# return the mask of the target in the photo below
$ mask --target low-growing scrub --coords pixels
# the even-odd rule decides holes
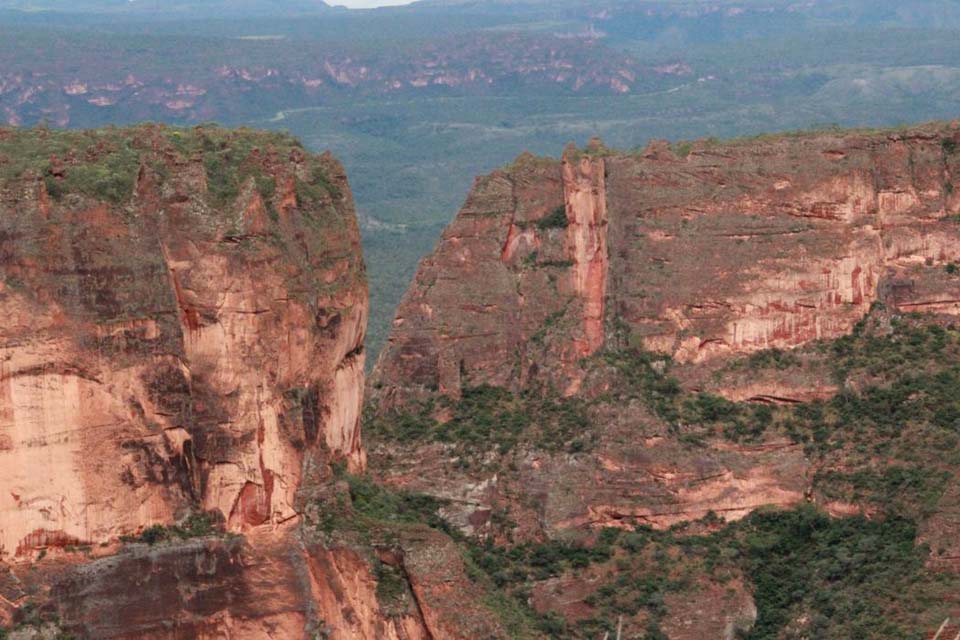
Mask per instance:
[[[948,615],[942,603],[960,587],[960,577],[926,567],[929,549],[917,543],[917,521],[891,513],[882,518],[834,518],[808,504],[789,510],[759,510],[738,522],[726,524],[713,513],[694,523],[682,523],[664,531],[640,525],[632,530],[604,529],[576,540],[550,540],[502,546],[488,539],[466,538],[440,517],[442,502],[426,496],[388,489],[365,477],[338,472],[338,479],[347,489],[340,503],[331,507],[341,515],[319,526],[352,529],[378,545],[390,544],[390,532],[400,528],[429,526],[445,532],[461,547],[469,576],[488,592],[486,603],[519,638],[538,633],[554,639],[591,640],[613,632],[622,619],[629,637],[660,638],[670,613],[670,598],[695,593],[709,582],[724,588],[744,583],[759,612],[754,624],[745,624],[737,637],[746,640],[816,637],[920,638]],[[378,598],[388,610],[405,611],[409,586],[402,569],[373,559]],[[564,580],[581,581],[588,578],[591,587],[580,600],[533,608],[533,594],[543,585],[564,584]],[[915,480],[914,471],[907,470],[851,480],[871,491],[897,493]],[[567,620],[564,607],[576,603],[577,616]]]
[[[112,127],[90,131],[62,131],[39,127],[35,129],[10,129],[0,140],[0,182],[22,179],[29,175],[36,179],[42,179],[51,198],[59,200],[69,193],[76,193],[118,204],[131,197],[139,165],[139,151],[128,131]]]
[[[744,637],[752,640],[781,639],[788,628],[790,637],[877,638],[921,638],[945,617],[936,603],[959,586],[957,576],[928,570],[925,565],[930,550],[916,544],[916,525],[910,520],[896,518],[874,521],[861,517],[834,519],[806,505],[790,512],[756,512],[742,523],[716,535],[736,545],[745,572],[753,585],[758,614],[756,624]]]
[[[490,538],[480,544],[476,544],[471,547],[471,557],[477,565],[490,575],[496,585],[502,587],[529,581],[537,581],[560,575],[566,571],[587,568],[591,563],[608,561],[612,556],[612,544],[620,533],[615,528],[603,532],[598,543],[590,546],[580,543],[557,541],[538,543],[528,543],[510,547],[496,546]]]
[[[402,560],[404,541],[409,536],[420,537],[424,527],[435,529],[460,539],[458,535],[439,514],[444,502],[430,496],[393,489],[375,482],[370,476],[350,474],[341,466],[336,466],[326,493],[317,500],[307,512],[307,522],[326,544],[345,544],[357,550],[365,556],[376,580],[376,597],[383,611],[390,615],[406,615],[415,602]],[[377,552],[386,552],[395,559],[388,561]]]
[[[670,373],[671,362],[666,357],[633,349],[604,352],[585,365],[610,382],[607,394],[595,401],[602,404],[639,400],[688,446],[704,446],[709,439],[755,442],[785,436],[803,445],[817,471],[812,486],[816,500],[866,506],[872,517],[833,518],[809,504],[790,510],[761,510],[734,524],[724,524],[716,517],[663,532],[641,526],[631,531],[607,530],[578,541],[551,540],[498,546],[493,540],[459,540],[477,574],[514,603],[510,609],[499,599],[498,606],[551,638],[592,639],[615,633],[618,619],[630,621],[629,637],[663,638],[669,598],[698,589],[705,579],[721,586],[744,581],[759,610],[755,623],[736,637],[751,640],[794,638],[924,638],[949,614],[942,603],[960,588],[960,577],[928,567],[929,549],[918,543],[918,525],[933,514],[960,460],[960,332],[913,316],[864,320],[849,337],[812,346],[802,354],[773,350],[747,357],[735,367],[789,371],[810,361],[833,371],[841,392],[828,400],[784,405],[732,402],[715,395],[685,391]],[[544,446],[545,425],[558,430],[558,442],[591,432],[585,404],[488,387],[466,388],[459,403],[437,400],[410,413],[377,419],[373,433],[386,440],[447,442],[469,459],[471,451],[506,453],[524,444]],[[538,584],[562,589],[565,578],[581,584],[587,575],[592,588],[571,620],[558,611],[532,608]]]
[[[736,637],[748,640],[772,640],[785,637],[820,637],[921,638],[924,630],[933,630],[946,615],[937,604],[960,585],[959,577],[926,569],[927,547],[917,545],[914,521],[893,517],[875,522],[862,517],[834,519],[812,507],[804,506],[788,511],[761,511],[709,534],[689,534],[683,525],[664,532],[639,526],[635,531],[604,530],[590,546],[553,542],[504,548],[488,543],[471,545],[471,558],[495,583],[525,607],[535,584],[591,568],[592,592],[582,601],[593,613],[571,624],[553,610],[540,615],[528,608],[528,613],[551,638],[591,639],[615,631],[619,619],[646,619],[644,630],[627,628],[631,637],[656,637],[667,614],[666,595],[697,588],[698,581],[708,580],[722,585],[742,575],[750,586],[759,615],[751,628]],[[708,518],[700,527],[718,528],[716,518]]]
[[[555,394],[536,391],[515,394],[498,387],[482,385],[464,388],[459,402],[443,398],[426,402],[406,410],[379,415],[372,411],[367,412],[364,430],[374,438],[406,444],[435,441],[450,444],[466,466],[482,465],[487,453],[507,454],[524,444],[548,451],[565,451],[573,453],[588,449],[591,445],[586,402],[575,398],[562,398]],[[445,420],[441,422],[434,415],[445,413]]]
[[[649,629],[659,628],[659,622],[665,614],[664,598],[667,593],[681,590],[691,585],[696,564],[676,560],[670,553],[672,546],[670,534],[661,534],[652,530],[639,529],[637,533],[628,533],[615,529],[603,529],[589,545],[583,542],[552,541],[508,547],[496,546],[489,541],[469,544],[472,561],[487,574],[495,586],[514,598],[541,631],[551,638],[598,638],[615,631],[618,619],[643,613],[647,614]],[[597,569],[591,580],[597,586],[583,602],[594,614],[573,623],[567,621],[559,611],[549,610],[539,613],[529,607],[530,590],[544,581],[580,574],[591,567]]]
[[[388,531],[396,526],[424,525],[450,533],[450,528],[438,513],[444,502],[427,495],[394,490],[374,482],[370,476],[346,473],[342,468],[336,468],[336,478],[346,490],[328,495],[318,509],[317,529],[328,534],[339,532],[355,532],[363,537]]]
[[[556,228],[566,228],[569,223],[565,206],[561,205],[554,209],[547,215],[537,221],[536,225],[539,229],[544,230]]]
[[[908,316],[891,320],[890,332],[872,330],[870,318],[857,324],[851,334],[821,345],[820,349],[828,355],[836,380],[842,384],[855,375],[884,379],[890,381],[906,374],[921,372],[940,367],[951,358],[960,356],[960,332],[954,327],[945,327],[924,322],[922,316]]]
[[[299,142],[287,134],[225,129],[214,125],[203,125],[189,129],[146,125],[138,127],[122,128],[110,127],[86,131],[66,131],[43,128],[6,130],[0,140],[0,183],[27,178],[43,180],[48,196],[58,201],[72,194],[78,194],[119,205],[132,198],[140,165],[147,165],[162,180],[170,175],[165,158],[154,145],[171,148],[187,160],[200,159],[206,172],[208,197],[214,207],[221,208],[235,200],[247,179],[253,179],[272,217],[277,217],[272,203],[276,188],[275,179],[264,170],[264,162],[271,154],[284,161],[292,152],[304,152]],[[296,179],[297,196],[302,201],[315,202],[323,198],[339,198],[340,194],[319,162],[310,158],[311,165],[307,180]]]
[[[424,524],[433,528],[448,530],[446,522],[440,517],[438,512],[443,503],[435,498],[422,494],[391,490],[377,484],[368,476],[345,475],[348,484],[352,508],[364,518],[381,522]]]
[[[374,576],[377,582],[376,591],[376,598],[385,611],[402,613],[406,612],[410,597],[410,587],[406,577],[401,569],[378,560],[374,567]]]
[[[694,432],[703,437],[723,436],[734,441],[758,441],[774,429],[805,445],[811,455],[823,455],[853,446],[907,462],[925,448],[952,461],[960,431],[960,399],[954,391],[960,383],[960,366],[952,364],[960,358],[960,334],[956,329],[920,323],[916,318],[893,321],[891,333],[882,334],[869,331],[864,321],[853,334],[815,347],[833,371],[842,391],[830,400],[784,406],[729,401],[710,394],[685,392],[669,372],[668,360],[636,349],[604,353],[603,362],[616,371],[618,384],[612,393],[642,398],[648,406],[675,431]],[[772,351],[758,353],[737,366],[794,367],[799,359],[792,354]]]
[[[756,352],[742,359],[733,361],[727,368],[729,370],[747,370],[752,371],[764,369],[775,369],[781,371],[802,366],[803,364],[802,360],[794,353],[780,349],[768,349]]]
[[[206,174],[209,196],[214,206],[221,207],[229,204],[239,196],[242,187],[249,179],[253,179],[271,217],[276,218],[277,214],[272,202],[276,188],[275,180],[263,171],[263,161],[271,155],[284,159],[292,153],[303,151],[301,143],[287,134],[276,132],[258,132],[242,129],[235,131],[208,125],[202,125],[189,130],[174,129],[167,131],[167,138],[178,151],[188,156],[201,156]],[[340,195],[321,166],[312,161],[307,180],[295,179],[296,194],[300,202],[314,202],[328,196],[336,198]]]
[[[833,370],[840,392],[830,399],[805,403],[777,405],[731,401],[709,394],[684,391],[671,376],[668,359],[633,349],[603,353],[601,364],[616,373],[607,402],[621,402],[627,398],[638,398],[666,424],[674,437],[690,446],[706,446],[710,439],[724,438],[741,444],[786,437],[803,446],[816,471],[812,487],[817,500],[859,505],[883,517],[908,516],[920,522],[934,514],[960,460],[960,369],[960,331],[916,316],[870,318],[859,324],[852,335],[811,347],[804,356],[770,350],[743,360],[739,366],[789,370],[807,358],[817,360],[828,370]]]
[[[862,469],[852,472],[829,470],[819,472],[814,479],[814,486],[825,498],[850,503],[873,505],[886,515],[891,516],[908,514],[914,517],[926,517],[932,515],[951,475],[946,471],[921,465],[909,466],[896,465],[881,469]]]
[[[60,629],[60,617],[48,606],[40,607],[33,600],[29,599],[21,604],[14,617],[14,626],[8,629],[0,628],[0,640],[4,640],[17,631],[15,637],[38,638],[45,640],[75,640],[75,636]]]
[[[211,536],[222,532],[222,524],[212,513],[194,513],[181,522],[175,525],[154,525],[146,529],[136,536],[122,536],[120,540],[130,543],[143,543],[153,545],[163,542]]]

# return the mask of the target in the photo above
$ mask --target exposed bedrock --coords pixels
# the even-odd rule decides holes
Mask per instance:
[[[576,361],[607,347],[631,344],[672,356],[675,361],[696,363],[771,348],[790,348],[847,334],[877,300],[905,311],[960,312],[956,282],[937,277],[946,265],[960,257],[960,226],[951,221],[960,209],[960,196],[952,188],[960,167],[953,125],[933,125],[892,133],[841,133],[717,143],[700,141],[679,152],[666,143],[654,143],[638,154],[612,153],[597,143],[583,153],[568,148],[561,162],[522,155],[513,165],[478,180],[465,205],[434,252],[422,264],[399,309],[390,339],[371,382],[378,397],[395,402],[433,390],[455,396],[462,385],[487,383],[514,388],[544,381],[571,395],[583,380]]]
[[[220,511],[231,532],[291,520],[304,458],[317,455],[343,459],[355,470],[364,467],[358,421],[362,393],[367,294],[351,195],[341,166],[329,156],[309,156],[289,139],[264,134],[180,131],[144,127],[132,130],[67,134],[0,130],[0,142],[56,148],[47,168],[6,178],[0,196],[0,416],[0,558],[28,554],[38,546],[103,543],[154,524],[169,524],[191,510]],[[101,170],[130,174],[129,191],[100,197],[79,177]],[[126,164],[111,164],[121,154]]]
[[[479,587],[467,578],[459,547],[438,531],[414,525],[372,540],[339,476],[363,472],[367,463],[359,429],[364,383],[367,289],[353,202],[342,166],[329,155],[312,156],[286,135],[203,127],[191,130],[147,126],[84,132],[0,130],[0,419],[0,630],[84,638],[180,640],[188,638],[382,640],[507,637]]]
[[[772,348],[788,350],[849,334],[877,302],[892,314],[919,311],[949,319],[960,313],[960,280],[946,274],[960,258],[960,197],[954,187],[960,173],[957,124],[936,124],[890,132],[842,132],[675,145],[659,141],[636,153],[613,152],[595,140],[584,152],[568,147],[560,161],[523,155],[511,165],[479,180],[433,254],[424,260],[397,313],[392,333],[370,381],[369,395],[380,400],[380,411],[419,409],[419,399],[458,398],[464,389],[490,385],[516,391],[550,389],[557,394],[590,403],[583,429],[592,450],[574,455],[525,448],[495,470],[465,469],[461,455],[443,441],[407,446],[402,442],[383,442],[372,451],[384,476],[393,483],[449,499],[448,515],[466,531],[487,531],[491,514],[508,512],[518,524],[518,537],[558,536],[569,530],[645,524],[663,528],[712,513],[732,521],[763,505],[790,506],[810,499],[815,469],[802,447],[777,436],[746,447],[721,440],[684,444],[644,402],[603,400],[622,383],[596,356],[639,347],[653,359],[669,357],[685,389],[720,394],[732,400],[778,405],[830,398],[839,391],[829,371],[817,364],[784,372],[727,371],[722,380],[712,376],[737,357]],[[837,513],[857,511],[856,505],[823,505]],[[434,418],[443,423],[452,412],[434,408]],[[496,468],[492,454],[483,465]]]

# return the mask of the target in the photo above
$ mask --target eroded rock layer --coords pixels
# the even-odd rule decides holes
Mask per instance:
[[[371,378],[368,438],[371,466],[390,485],[437,498],[447,523],[488,543],[476,556],[494,580],[535,612],[553,637],[588,638],[619,634],[689,640],[711,637],[906,635],[896,628],[867,632],[867,617],[823,631],[833,613],[803,598],[837,603],[811,575],[790,583],[807,517],[824,528],[872,530],[907,525],[896,537],[913,554],[917,580],[956,581],[957,535],[957,362],[960,285],[960,202],[953,187],[960,174],[960,126],[954,122],[894,131],[785,135],[730,142],[652,143],[640,153],[615,153],[595,141],[584,151],[569,147],[559,161],[523,155],[511,166],[478,179],[462,210],[421,266],[398,311],[390,339]],[[910,609],[922,613],[901,628],[930,630],[958,614],[952,594],[933,588],[937,595]],[[745,558],[761,547],[785,553],[784,564],[748,560],[731,573],[716,571],[720,556]],[[716,547],[746,532],[753,550]],[[860,583],[846,593],[860,604],[869,600]],[[707,564],[698,567],[697,544],[709,548]],[[864,572],[889,585],[885,570]],[[650,547],[672,538],[682,548]],[[770,539],[757,532],[770,524],[776,531]],[[905,586],[892,598],[910,600]]]
[[[707,391],[733,400],[778,405],[828,399],[838,392],[832,371],[819,364],[786,369],[725,371],[726,362],[772,348],[791,349],[848,335],[878,302],[891,314],[919,311],[950,319],[960,312],[960,279],[948,276],[960,254],[960,200],[952,187],[960,171],[957,125],[929,125],[907,130],[869,133],[845,132],[678,145],[656,142],[636,154],[614,153],[595,141],[583,152],[568,147],[560,161],[522,156],[511,166],[480,179],[434,253],[424,261],[398,312],[389,344],[380,358],[369,388],[381,412],[431,409],[438,423],[461,419],[447,407],[467,390],[492,385],[516,392],[553,393],[589,404],[576,428],[591,450],[575,456],[551,454],[561,443],[542,435],[539,445],[516,455],[501,473],[488,455],[485,471],[463,464],[465,452],[449,446],[452,436],[408,447],[403,441],[375,448],[379,469],[391,482],[450,499],[449,516],[468,531],[482,530],[491,513],[507,508],[528,537],[563,535],[564,530],[645,524],[663,528],[712,513],[733,521],[764,505],[792,506],[810,499],[816,467],[799,444],[776,433],[750,445],[713,440],[692,444],[677,438],[682,425],[665,420],[649,388],[633,399],[623,390],[669,365],[688,391]],[[605,356],[637,348],[648,360],[622,363],[618,373],[605,364]],[[536,424],[543,409],[514,406]]]
[[[539,379],[573,394],[583,379],[576,362],[606,345],[630,343],[692,363],[772,348],[790,348],[847,334],[877,300],[899,309],[955,314],[960,293],[953,282],[935,276],[960,255],[960,227],[951,221],[960,209],[960,196],[952,188],[960,168],[956,127],[934,125],[896,132],[824,134],[718,143],[708,141],[677,148],[657,142],[638,154],[611,153],[597,144],[583,154],[569,148],[561,162],[522,156],[513,166],[480,179],[434,254],[425,260],[400,308],[373,382],[383,398],[398,400],[433,388],[454,396],[461,385],[487,383],[520,389]]]
[[[284,136],[215,130],[180,131],[145,126],[135,130],[79,133],[2,130],[0,138],[0,300],[4,309],[0,336],[0,558],[29,554],[37,546],[104,543],[151,525],[171,523],[191,510],[220,511],[231,532],[292,519],[304,459],[321,451],[363,468],[358,420],[362,389],[367,296],[352,201],[342,168],[331,156],[312,157]]]
[[[468,579],[459,548],[445,535],[407,518],[402,524],[352,490],[366,466],[359,421],[363,399],[367,289],[352,198],[342,166],[328,154],[314,157],[285,135],[204,127],[190,130],[144,127],[83,132],[0,130],[0,381],[0,636],[77,638],[419,640],[507,636],[494,611],[482,604],[485,591]]]
[[[42,637],[45,629],[79,638],[154,639],[232,638],[248,640],[329,638],[335,640],[428,640],[432,638],[507,637],[493,614],[479,603],[484,593],[468,579],[457,548],[445,536],[428,530],[394,540],[387,560],[403,578],[404,595],[393,602],[385,603],[376,566],[384,566],[370,546],[330,543],[302,528],[286,527],[282,531],[258,530],[245,537],[214,536],[157,545],[131,544],[118,553],[116,549],[55,551],[28,570],[0,571],[0,628],[18,627],[26,638]]]

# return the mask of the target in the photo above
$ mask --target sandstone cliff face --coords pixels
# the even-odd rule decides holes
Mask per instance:
[[[597,147],[582,156],[570,149],[561,162],[521,157],[514,166],[481,179],[434,254],[425,260],[398,312],[390,342],[381,357],[373,382],[387,399],[428,388],[452,393],[463,384],[489,383],[520,388],[539,378],[571,393],[579,387],[576,360],[613,344],[636,344],[683,362],[697,363],[770,348],[789,348],[846,334],[879,299],[899,309],[957,313],[955,283],[934,277],[960,253],[960,228],[948,221],[960,208],[953,186],[960,168],[953,127],[928,127],[894,133],[825,135],[725,143],[699,142],[680,152],[657,142],[638,155],[613,154]],[[550,212],[561,205],[567,213],[564,224],[554,224]],[[554,359],[565,363],[557,376]]]
[[[574,293],[583,300],[583,341],[578,350],[578,355],[585,356],[591,355],[604,345],[604,311],[608,265],[606,192],[605,181],[605,162],[601,159],[594,161],[585,156],[577,162],[567,161],[563,166],[565,208],[567,215],[567,251],[572,263]]]
[[[829,398],[838,392],[830,371],[815,363],[788,374],[778,370],[717,376],[732,358],[772,348],[790,349],[846,335],[881,301],[891,313],[921,311],[952,319],[959,312],[960,284],[944,270],[960,257],[960,226],[953,220],[960,207],[952,186],[960,169],[956,127],[933,125],[899,132],[827,134],[718,143],[706,141],[675,149],[656,142],[639,154],[614,154],[595,141],[584,153],[568,148],[560,162],[523,155],[513,166],[480,179],[433,255],[425,259],[397,314],[392,335],[371,379],[370,394],[381,401],[379,411],[406,410],[427,398],[458,397],[463,389],[489,384],[517,391],[546,389],[591,403],[580,428],[593,440],[591,452],[571,457],[535,448],[518,453],[507,472],[465,470],[459,454],[442,445],[383,444],[374,448],[378,469],[393,483],[447,497],[451,519],[472,532],[498,509],[512,510],[525,536],[560,535],[567,530],[646,523],[662,529],[713,512],[733,521],[764,505],[791,506],[809,499],[816,468],[799,444],[779,436],[751,445],[716,442],[690,447],[640,399],[608,400],[621,384],[596,360],[605,352],[638,347],[665,366],[668,358],[687,389],[710,391],[734,400],[778,404]],[[433,411],[441,423],[450,413]]]
[[[132,129],[73,132],[0,130],[0,303],[6,313],[0,321],[0,632],[15,626],[24,638],[63,632],[78,638],[394,639],[403,640],[507,636],[466,575],[459,549],[442,533],[409,524],[400,531],[352,509],[348,492],[323,500],[336,474],[352,478],[367,465],[358,422],[363,398],[367,291],[352,198],[342,166],[329,155],[312,156],[284,135],[201,127],[191,131],[145,126]],[[384,600],[384,565],[393,576],[394,601]],[[369,537],[375,527],[383,528],[386,541]],[[321,526],[336,515],[338,527]]]
[[[594,141],[584,153],[569,147],[559,161],[522,156],[511,166],[480,179],[432,255],[425,259],[399,308],[390,339],[370,380],[370,464],[388,483],[443,499],[443,516],[462,531],[509,547],[508,556],[543,541],[596,540],[613,532],[656,531],[652,538],[691,526],[729,531],[752,526],[758,510],[812,504],[835,517],[909,515],[918,521],[917,539],[939,549],[927,561],[939,568],[956,566],[956,414],[939,406],[905,413],[901,409],[920,398],[952,397],[955,324],[960,308],[960,204],[953,186],[960,173],[960,128],[954,123],[893,132],[837,133],[677,145],[654,143],[635,155],[613,152]],[[537,612],[562,617],[570,637],[593,637],[595,618],[634,606],[626,623],[634,630],[653,621],[671,638],[732,637],[764,618],[750,586],[725,587],[693,569],[698,586],[643,610],[617,595],[630,586],[628,565],[644,555],[635,548],[607,567],[597,563],[552,575],[528,571],[523,593]],[[889,496],[929,486],[920,510],[914,494],[898,503]],[[802,629],[810,619],[796,609],[788,623]],[[868,497],[879,486],[889,487],[884,498]],[[905,353],[904,344],[927,345]]]
[[[0,130],[0,142],[8,166],[23,160],[12,155],[32,144],[51,154],[45,171],[8,169],[0,203],[0,296],[6,313],[0,327],[0,549],[3,558],[28,554],[38,545],[103,543],[153,524],[171,522],[193,508],[220,511],[231,532],[294,518],[293,500],[304,459],[323,450],[359,469],[364,464],[358,426],[367,304],[356,224],[343,170],[332,158],[308,156],[288,140],[218,131],[182,132],[143,127],[133,131],[67,134]],[[128,192],[96,194],[98,181],[122,180],[129,173]]]
[[[523,387],[539,370],[564,372],[601,346],[607,263],[603,160],[572,161],[563,165],[523,155],[510,171],[501,171],[479,180],[460,214],[444,233],[439,249],[424,261],[398,312],[391,339],[381,357],[375,375],[375,386],[384,390],[380,396],[388,406],[406,391],[436,391],[456,397],[462,384],[485,382],[515,388]],[[546,323],[562,317],[569,341],[543,353],[531,342]]]

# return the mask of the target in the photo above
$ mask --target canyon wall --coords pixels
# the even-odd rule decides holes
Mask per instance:
[[[489,531],[491,513],[511,513],[520,538],[558,537],[574,531],[645,524],[662,529],[712,513],[736,521],[763,505],[791,506],[813,499],[812,482],[819,469],[800,443],[772,433],[755,443],[731,442],[721,437],[686,441],[678,434],[689,425],[665,422],[647,385],[668,367],[684,389],[774,406],[830,398],[838,391],[831,371],[819,365],[737,373],[727,365],[767,349],[795,350],[849,334],[878,304],[893,315],[922,310],[948,324],[960,313],[960,281],[948,274],[960,257],[960,198],[952,187],[960,177],[959,128],[953,123],[895,131],[785,135],[727,142],[703,141],[679,145],[655,142],[636,154],[611,151],[595,140],[583,152],[570,146],[559,161],[523,155],[513,165],[480,179],[433,254],[424,260],[398,311],[391,336],[372,376],[368,394],[377,401],[385,435],[371,450],[376,469],[388,482],[448,499],[447,515],[467,532]],[[430,411],[439,425],[456,418],[456,402],[470,388],[482,398],[486,384],[511,390],[520,404],[525,394],[565,397],[569,407],[584,406],[573,456],[556,452],[562,442],[541,438],[496,462],[493,453],[472,468],[447,435],[432,443],[393,439],[390,426],[407,412]],[[610,367],[633,349],[644,356]],[[531,423],[541,421],[542,409],[530,409]],[[830,509],[857,511],[853,505],[824,505]]]
[[[317,492],[334,483],[334,474],[361,473],[366,464],[359,423],[363,395],[367,289],[352,198],[343,167],[328,154],[315,157],[286,135],[203,127],[191,130],[145,127],[78,132],[0,129],[0,429],[0,636],[15,627],[14,637],[141,638],[307,638],[412,640],[445,637],[504,637],[448,538],[429,529],[373,545],[357,530],[346,493],[325,504]],[[383,603],[378,568],[390,562],[402,588],[394,603]],[[334,509],[346,510],[334,531],[320,531]]]
[[[388,485],[435,496],[448,523],[487,542],[492,575],[542,616],[558,637],[590,638],[617,631],[676,640],[739,637],[738,630],[755,629],[753,635],[818,637],[811,606],[785,594],[802,535],[785,543],[783,573],[764,582],[750,575],[759,565],[740,564],[745,576],[677,568],[698,555],[691,549],[744,533],[751,544],[780,545],[754,530],[758,522],[814,512],[836,527],[872,527],[901,520],[917,524],[907,537],[923,574],[948,583],[957,578],[957,494],[955,385],[960,305],[960,123],[888,131],[791,134],[725,142],[652,143],[638,153],[613,152],[594,139],[584,151],[569,146],[558,161],[523,155],[510,166],[480,178],[433,253],[423,261],[397,312],[391,335],[369,382],[370,420],[364,424],[371,467]],[[542,569],[551,556],[576,555],[579,544],[602,554],[616,537],[642,541],[607,562],[572,561],[565,569]],[[958,608],[945,590],[915,609],[926,618],[905,625],[928,637]],[[660,569],[671,585],[656,595],[625,595]],[[774,633],[770,616],[785,596],[792,604]],[[534,557],[512,573],[500,567],[528,552]],[[672,535],[684,550],[649,549]],[[835,603],[820,584],[810,598]],[[876,637],[904,637],[905,631],[876,631]],[[639,557],[652,563],[629,573]]]
[[[364,465],[359,428],[367,296],[352,201],[341,166],[329,156],[311,157],[289,140],[251,133],[183,132],[145,127],[125,132],[74,133],[0,131],[6,174],[0,201],[0,294],[6,314],[0,324],[0,543],[0,558],[30,554],[33,548],[53,544],[101,544],[152,525],[171,523],[193,509],[220,512],[231,532],[295,518],[294,500],[304,459],[322,452],[359,469]],[[130,191],[95,193],[112,180]],[[45,156],[15,157],[20,149]],[[16,172],[25,159],[40,163]]]
[[[952,188],[960,170],[955,127],[933,125],[895,132],[783,136],[722,143],[703,141],[676,147],[658,141],[637,154],[612,153],[596,141],[583,153],[568,148],[561,162],[522,156],[513,166],[480,179],[433,255],[425,259],[397,314],[392,334],[373,377],[373,389],[388,402],[435,389],[454,396],[462,385],[487,383],[519,389],[541,381],[573,395],[583,380],[576,361],[611,346],[636,345],[681,362],[698,363],[773,348],[790,348],[847,334],[877,301],[898,309],[958,313],[956,282],[937,276],[960,255],[960,227],[952,219],[960,210],[960,195]],[[552,213],[560,206],[567,214],[561,221]]]
[[[496,544],[597,539],[611,529],[640,533],[690,523],[714,531],[763,507],[816,502],[833,514],[870,513],[868,501],[820,491],[815,478],[863,463],[855,439],[812,455],[813,445],[771,428],[751,438],[727,437],[707,413],[721,404],[695,405],[704,389],[769,407],[829,397],[838,391],[814,343],[851,334],[879,306],[888,329],[905,312],[924,311],[948,346],[960,298],[960,203],[952,188],[960,160],[960,128],[930,124],[905,131],[784,136],[735,142],[655,143],[636,155],[613,152],[594,140],[585,151],[569,147],[559,161],[522,155],[512,166],[480,179],[433,255],[425,259],[398,312],[391,339],[370,381],[371,468],[391,485],[434,497],[389,492],[354,474],[366,469],[368,452],[360,439],[367,291],[349,185],[333,157],[309,155],[286,136],[205,127],[189,131],[156,127],[76,133],[0,130],[0,370],[0,627],[45,628],[83,638],[381,638],[396,639],[541,637],[537,629],[517,630],[496,583],[477,563],[493,553],[424,525],[439,513],[451,527]],[[708,618],[711,638],[759,615],[749,588],[737,573],[730,588],[702,574],[696,599],[672,593],[661,616],[673,639],[705,637],[690,617]],[[525,601],[537,611],[560,610],[570,621],[590,611],[588,571],[538,580]],[[955,558],[955,468],[945,467],[938,510],[917,535],[937,544],[941,564]],[[802,363],[797,368],[736,369],[747,356],[773,347],[789,350]],[[664,397],[690,401],[698,413],[666,415]],[[924,434],[910,445],[942,447]]]

